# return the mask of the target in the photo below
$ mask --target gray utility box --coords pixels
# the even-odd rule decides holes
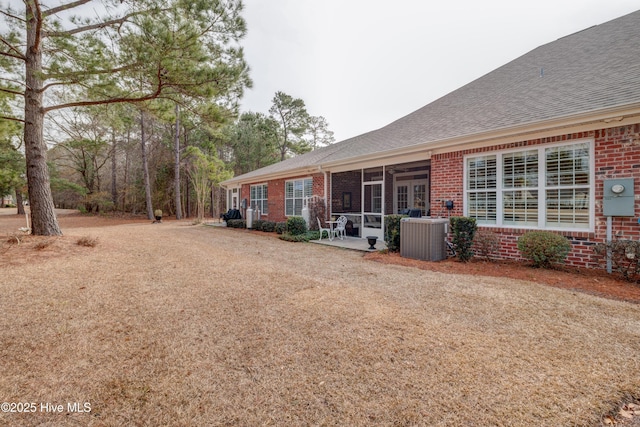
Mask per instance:
[[[403,257],[421,260],[436,261],[442,260],[446,258],[446,246],[445,242],[446,230],[449,220],[445,219],[417,218],[405,218],[401,220],[400,239],[400,255]]]
[[[634,203],[635,205],[634,184],[634,178],[623,178],[621,179],[608,179],[604,180],[603,191],[603,216],[635,216]]]

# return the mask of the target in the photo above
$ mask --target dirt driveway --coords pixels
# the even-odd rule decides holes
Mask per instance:
[[[0,413],[0,425],[424,425],[433,426],[486,425],[562,425],[599,426],[605,414],[640,394],[640,308],[636,305],[522,281],[439,273],[367,261],[360,253],[308,244],[290,243],[237,230],[191,225],[186,221],[151,224],[147,221],[96,227],[67,227],[60,217],[65,237],[22,239],[21,245],[1,246],[0,274],[3,278],[0,297],[0,402],[37,403],[36,410],[28,413]],[[97,238],[98,246],[84,247],[75,244],[79,237]],[[62,413],[48,410],[48,403],[64,406]],[[0,216],[0,229],[9,222]]]

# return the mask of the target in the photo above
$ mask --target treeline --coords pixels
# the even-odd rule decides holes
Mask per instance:
[[[32,233],[39,235],[61,235],[53,207],[75,207],[94,212],[113,210],[146,214],[151,219],[156,208],[179,217],[217,215],[224,200],[216,184],[234,174],[241,174],[334,141],[324,118],[309,115],[303,101],[278,91],[268,113],[247,112],[240,115],[238,106],[245,89],[252,85],[240,42],[247,30],[241,0],[185,2],[181,0],[144,0],[133,2],[94,0],[98,7],[90,17],[82,16],[82,6],[90,0],[51,6],[37,0],[22,3],[22,9],[0,4],[0,193],[27,197],[31,205]]]
[[[84,212],[100,212],[115,211],[148,215],[148,210],[162,209],[165,214],[181,218],[210,216],[217,217],[225,208],[225,194],[217,184],[225,179],[254,170],[333,142],[333,135],[323,117],[309,115],[303,101],[278,91],[269,113],[245,112],[234,118],[233,111],[227,111],[225,116],[219,111],[215,116],[169,102],[155,102],[146,105],[146,109],[127,104],[110,104],[64,110],[48,118],[45,139],[50,148],[47,155],[53,200],[56,207],[78,209]],[[0,192],[28,198],[19,125],[0,127],[0,159],[7,159],[2,165]],[[207,187],[206,197],[202,197],[202,184]]]
[[[56,137],[49,140],[48,160],[54,204],[61,208],[77,208],[86,212],[118,211],[132,213],[147,213],[147,206],[162,210],[167,215],[180,217],[217,216],[225,209],[225,195],[218,183],[235,175],[242,174],[333,142],[333,136],[324,118],[309,115],[303,101],[280,92],[273,97],[273,105],[269,113],[245,112],[234,118],[231,111],[227,117],[219,115],[212,117],[167,103],[155,102],[154,107],[144,110],[128,105],[110,105],[68,110],[52,117],[47,129]],[[206,197],[197,197],[202,184],[207,186]],[[147,191],[152,199],[147,205]],[[203,172],[207,181],[201,184]],[[144,179],[148,169],[148,182]]]

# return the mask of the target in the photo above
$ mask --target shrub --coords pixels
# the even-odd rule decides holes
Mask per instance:
[[[254,220],[252,224],[252,228],[253,230],[262,231],[262,227],[264,222],[263,220]]]
[[[307,230],[307,226],[305,221],[302,217],[298,216],[292,216],[287,219],[286,226],[286,230],[288,234],[295,236],[304,234]]]
[[[242,219],[231,219],[227,221],[227,227],[234,228],[246,228],[246,220]]]
[[[275,230],[277,234],[282,235],[286,230],[286,222],[279,222],[275,224]]]
[[[278,237],[280,238],[280,239],[285,241],[294,242],[308,242],[310,239],[307,233],[300,234],[296,235],[293,235],[289,233],[284,233]]]
[[[473,239],[473,249],[475,254],[484,259],[487,260],[494,258],[499,248],[499,238],[497,234],[489,230],[483,229],[477,230]]]
[[[594,246],[593,250],[601,265],[606,266],[607,252],[610,251],[611,257],[611,264],[612,270],[622,275],[627,280],[631,282],[636,282],[640,281],[640,241],[622,240],[618,240],[607,243],[599,243]]]
[[[267,232],[274,232],[276,228],[276,223],[271,221],[263,221],[262,226],[262,231]]]
[[[320,236],[320,231],[318,230],[312,230],[314,231],[309,231],[306,233],[305,233],[309,240],[319,240]],[[316,224],[317,226],[317,223]]]
[[[570,244],[565,237],[559,235],[548,231],[535,231],[526,233],[518,239],[517,246],[523,257],[532,261],[534,267],[541,267],[546,268],[550,267],[554,264],[564,262],[571,248]]]
[[[401,219],[406,216],[400,215],[390,215],[385,217],[385,241],[389,252],[400,252],[400,239]]]
[[[469,261],[473,256],[472,246],[475,233],[477,229],[477,226],[475,218],[465,217],[450,217],[451,231],[453,235],[452,241],[456,251],[456,253],[460,261],[465,262]]]

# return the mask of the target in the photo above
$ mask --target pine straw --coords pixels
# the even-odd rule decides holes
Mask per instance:
[[[160,224],[134,224],[92,229],[64,230],[70,240],[86,234],[99,238],[100,244],[93,248],[76,247],[72,254],[0,268],[4,278],[0,295],[0,401],[54,402],[91,402],[91,414],[0,414],[0,424],[23,425],[346,425],[488,425],[507,426],[555,425],[596,426],[624,397],[640,395],[640,313],[639,306],[520,281],[436,273],[363,260],[361,253],[309,244],[291,243],[240,231],[173,222]],[[34,252],[36,257],[50,249]]]

